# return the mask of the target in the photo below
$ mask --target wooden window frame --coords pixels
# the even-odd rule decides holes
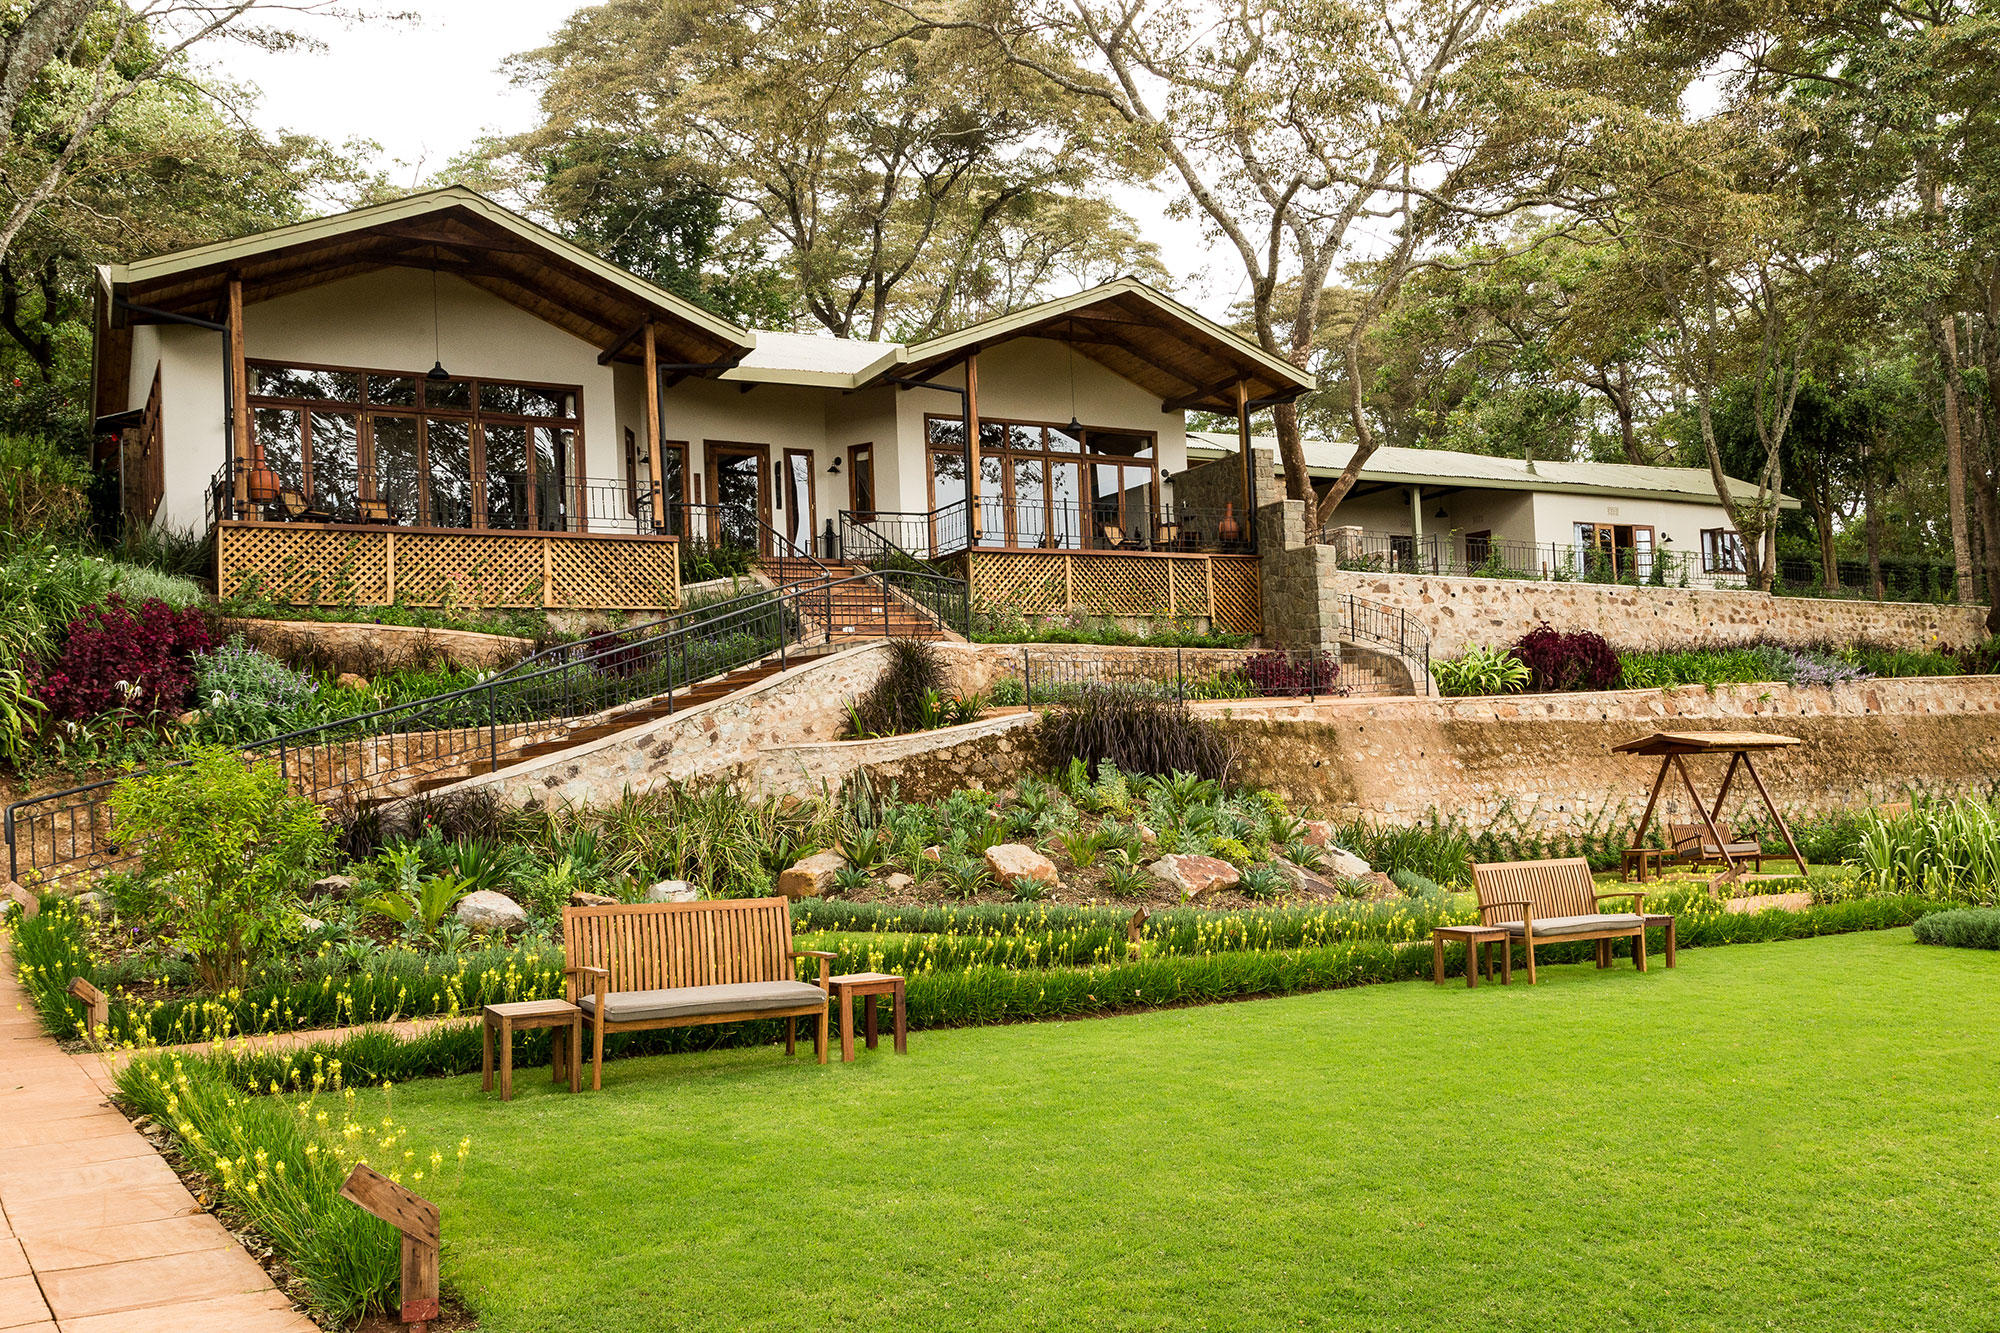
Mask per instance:
[[[1054,487],[1048,482],[1047,461],[1079,462],[1085,470],[1098,465],[1116,465],[1122,470],[1145,469],[1148,487],[1156,505],[1161,502],[1159,434],[1155,431],[1084,424],[1077,451],[1051,449],[1048,431],[1067,431],[1067,423],[982,416],[977,423],[982,431],[991,426],[1008,433],[1000,444],[980,446],[981,461],[988,457],[1001,458],[1002,500],[1007,522],[1007,544],[997,549],[1046,549],[1020,546],[1016,541],[1018,505],[1015,497],[1013,456],[1044,460],[1043,539],[1046,544],[1057,531]],[[954,453],[932,445],[932,423],[963,427],[963,417],[926,412],[923,422],[923,446],[931,514],[941,509],[937,492],[937,457]],[[1085,472],[1078,492],[1076,516],[1082,549],[1095,549],[1098,533],[1091,487],[1092,478]],[[1149,457],[1143,459],[1124,454],[1094,453],[1089,446],[1093,433],[1147,438]],[[1042,431],[1040,449],[1015,446],[1010,433],[1020,428]],[[1124,495],[1131,487],[1121,487],[1120,516],[1123,527]],[[978,494],[978,479],[974,479],[974,493]],[[963,500],[962,494],[945,503]],[[964,460],[963,449],[956,456]]]
[[[1732,527],[1701,528],[1699,537],[1703,572],[1710,574],[1747,574],[1747,553],[1739,533]],[[1734,550],[1735,562],[1733,566],[1723,563],[1724,554]]]
[[[879,487],[874,464],[873,441],[850,445],[847,451],[849,510],[854,522],[861,523],[873,522],[879,510]],[[860,504],[859,486],[860,464],[863,457],[868,460],[871,496],[874,502],[864,511]]]
[[[374,446],[374,423],[383,416],[416,422],[419,526],[429,526],[432,506],[428,431],[430,419],[461,420],[467,422],[469,467],[474,478],[486,478],[486,425],[569,431],[569,475],[563,482],[570,489],[578,531],[587,530],[587,508],[583,461],[585,448],[583,386],[486,375],[451,376],[451,382],[467,384],[470,406],[428,404],[429,382],[424,371],[259,358],[245,361],[247,400],[254,439],[256,411],[261,408],[299,413],[301,493],[310,499],[316,495],[312,462],[312,414],[316,411],[355,417],[357,500],[378,501]],[[344,374],[356,376],[356,398],[286,396],[255,392],[257,373],[268,370]],[[543,391],[567,397],[573,409],[569,415],[552,416],[490,411],[479,406],[484,385]],[[408,379],[416,383],[416,403],[408,405],[375,404],[368,401],[369,378]],[[471,486],[471,531],[488,529],[487,496],[485,485]],[[529,434],[522,461],[528,497],[536,494],[536,452]],[[538,515],[525,515],[531,527],[494,530],[541,530]]]

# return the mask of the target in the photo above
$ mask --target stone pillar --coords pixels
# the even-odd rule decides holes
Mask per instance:
[[[1350,525],[1330,529],[1328,535],[1335,559],[1341,566],[1358,566],[1364,555],[1363,530],[1360,526]]]

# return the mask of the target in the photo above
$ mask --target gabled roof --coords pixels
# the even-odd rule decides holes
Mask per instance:
[[[434,268],[480,286],[621,359],[638,359],[638,343],[629,336],[641,322],[654,321],[661,360],[681,364],[733,364],[754,346],[749,331],[618,267],[470,189],[452,185],[358,209],[138,261],[99,267],[104,295],[178,314],[218,319],[232,274],[242,281],[246,301],[264,300],[383,267]],[[125,312],[113,311],[114,326]]]
[[[1168,410],[1193,408],[1234,413],[1236,384],[1246,384],[1250,401],[1259,406],[1292,400],[1314,387],[1313,377],[1135,278],[1121,277],[1069,296],[1030,306],[898,350],[863,376],[863,382],[896,375],[920,377],[939,372],[972,351],[1016,338],[1035,337],[1070,342],[1077,351],[1161,398]]]
[[[1610,463],[1533,461],[1453,451],[1382,446],[1364,463],[1359,480],[1395,485],[1464,486],[1491,489],[1571,493],[1712,504],[1719,503],[1709,472],[1704,468],[1649,466]],[[1303,442],[1308,468],[1315,478],[1328,479],[1343,471],[1355,448],[1351,442],[1307,439]],[[1191,459],[1234,456],[1238,447],[1235,434],[1189,431],[1188,452]],[[1732,492],[1741,500],[1755,499],[1755,485],[1731,478]],[[1260,436],[1252,439],[1252,447],[1278,454],[1276,437]],[[1781,509],[1798,509],[1801,503],[1791,496],[1780,496]]]

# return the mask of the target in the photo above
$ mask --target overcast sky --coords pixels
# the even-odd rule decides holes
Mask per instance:
[[[539,46],[573,9],[561,0],[416,0],[404,6],[419,13],[414,23],[343,26],[326,20],[304,20],[300,26],[325,45],[321,52],[269,54],[226,42],[210,47],[206,60],[216,73],[262,90],[258,119],[266,130],[292,129],[338,143],[358,136],[381,145],[381,168],[400,184],[417,185],[484,132],[515,132],[533,126],[536,109],[532,95],[512,85],[499,68],[507,56]],[[1140,221],[1142,232],[1159,244],[1182,299],[1218,317],[1243,287],[1240,267],[1228,253],[1211,257],[1197,226],[1163,217],[1165,198],[1142,191],[1118,191],[1118,201]]]

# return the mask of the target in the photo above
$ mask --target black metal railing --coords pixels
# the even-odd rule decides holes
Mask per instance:
[[[1363,654],[1305,649],[1221,650],[1204,649],[1163,649],[1112,655],[1096,649],[1023,644],[1015,667],[994,690],[996,702],[1041,707],[1074,703],[1092,691],[1110,691],[1181,703],[1271,698],[1308,699],[1406,695],[1426,692],[1428,679],[1423,661],[1405,659],[1404,670],[1393,670]]]
[[[928,528],[918,528],[905,524],[858,520],[851,511],[841,511],[831,530],[831,547],[838,557],[867,568],[881,583],[888,595],[897,596],[934,618],[941,626],[971,636],[971,602],[967,578],[947,572],[917,552],[928,551]],[[918,537],[918,551],[904,546],[895,539],[897,535]]]
[[[860,516],[844,511],[833,554],[841,558],[862,558],[885,544],[922,559],[935,559],[972,549],[1247,554],[1255,552],[1254,524],[1237,514],[1233,506],[1217,509],[1183,504],[1157,512],[1143,504],[1080,506],[984,497],[973,510],[962,499],[932,512],[872,511]],[[977,528],[968,532],[967,513],[977,513]]]
[[[847,585],[876,587],[870,574],[745,595],[720,605],[557,646],[472,686],[271,738],[242,749],[275,761],[293,788],[319,803],[352,805],[407,795],[418,784],[498,770],[531,744],[562,740],[577,719],[610,721],[644,703],[669,714],[688,687],[769,658],[786,667],[798,653],[832,644],[835,602]],[[79,870],[121,865],[135,855],[116,838],[107,802],[118,778],[110,778],[12,803],[3,815],[11,878],[48,881]]]
[[[1361,530],[1335,524],[1318,533],[1318,542],[1335,548],[1340,567],[1360,571],[1643,586],[1741,589],[1748,585],[1742,569],[1717,568],[1699,551],[1676,549],[1670,542],[1649,546],[1601,546],[1571,542],[1526,542],[1453,533],[1414,535]],[[1871,576],[1866,560],[1837,561],[1839,586],[1828,587],[1816,559],[1780,558],[1772,591],[1791,596],[1860,598],[1873,596]],[[1954,584],[1952,567],[1931,562],[1882,561],[1884,596],[1889,600],[1950,601]]]

